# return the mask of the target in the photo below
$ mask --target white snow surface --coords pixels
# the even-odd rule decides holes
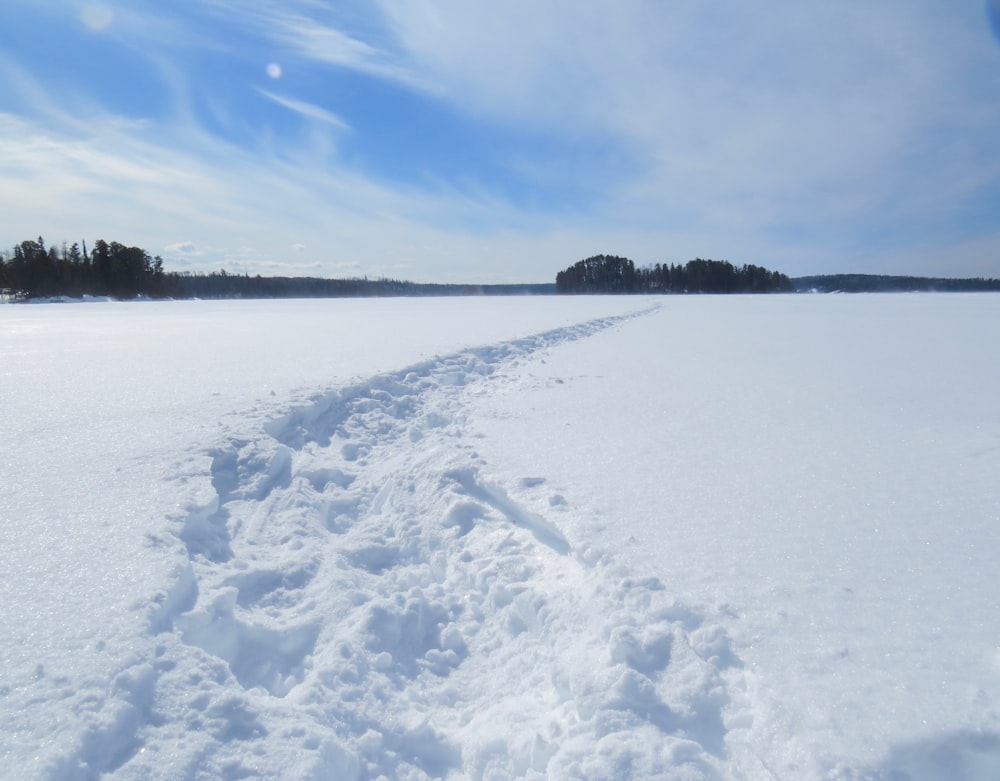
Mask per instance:
[[[0,779],[881,779],[1000,779],[1000,363],[993,337],[1000,331],[1000,295],[520,298],[0,305]]]

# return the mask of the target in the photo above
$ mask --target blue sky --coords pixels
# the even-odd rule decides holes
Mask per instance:
[[[162,255],[169,270],[226,270],[262,274],[361,275],[458,282],[552,281],[557,270],[601,252],[629,256],[641,265],[703,257],[763,265],[792,274],[851,272],[1000,277],[1000,0],[760,0],[511,0],[501,3],[472,0],[193,0],[153,1],[3,0],[0,11],[0,248],[40,234],[50,242],[113,239]]]

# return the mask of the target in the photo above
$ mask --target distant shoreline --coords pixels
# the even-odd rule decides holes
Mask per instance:
[[[980,278],[949,278],[896,275],[848,274],[834,274],[795,277],[791,279],[796,293],[853,293],[876,292],[1000,292],[1000,279]]]
[[[579,293],[559,293],[554,283],[472,284],[392,282],[389,286],[380,281],[362,281],[361,290],[354,284],[359,280],[347,280],[307,278],[261,277],[256,281],[274,281],[279,288],[287,286],[292,289],[267,292],[248,290],[237,293],[193,293],[188,295],[156,296],[141,295],[128,297],[83,294],[78,296],[62,294],[22,298],[0,288],[0,304],[71,304],[128,301],[179,301],[202,300],[208,301],[243,300],[399,298],[573,296]],[[791,278],[793,289],[789,294],[929,293],[1000,292],[1000,279],[978,278],[954,278],[840,274],[836,275],[815,275]],[[651,293],[623,293],[591,292],[582,295],[749,295],[749,293],[671,292]],[[352,283],[350,292],[317,292],[311,282],[335,283],[348,281]]]

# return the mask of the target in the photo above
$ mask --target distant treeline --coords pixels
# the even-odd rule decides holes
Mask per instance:
[[[786,275],[754,265],[735,266],[727,261],[695,259],[683,265],[657,263],[652,266],[637,268],[632,260],[617,256],[597,255],[578,262],[556,275],[556,288],[559,293],[755,293],[790,292],[794,290],[791,281]]]
[[[106,296],[125,299],[140,297],[159,298],[244,298],[499,295],[551,294],[556,291],[553,284],[493,285],[425,284],[383,278],[372,280],[365,278],[335,279],[308,277],[268,277],[233,274],[223,270],[206,274],[166,272],[161,257],[152,257],[142,248],[97,239],[89,251],[86,242],[47,246],[43,238],[21,242],[8,253],[0,251],[0,292],[15,298]]]
[[[825,293],[836,292],[957,292],[1000,291],[1000,279],[976,278],[937,278],[906,276],[895,276],[860,274],[837,274],[799,277],[791,279],[795,289],[800,292],[809,292],[813,291]]]
[[[344,297],[443,296],[492,295],[541,295],[554,293],[554,284],[495,284],[491,285],[418,283],[388,278],[369,279],[365,278],[272,277],[241,275],[220,271],[207,274],[190,274],[170,275],[170,296],[177,298],[311,298]]]

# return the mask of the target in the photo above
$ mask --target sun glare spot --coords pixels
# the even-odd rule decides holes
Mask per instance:
[[[266,71],[269,77],[276,80],[281,78],[282,74],[282,70],[280,65],[272,62],[266,66]]]
[[[114,10],[109,6],[102,3],[88,3],[81,9],[81,19],[86,28],[94,32],[99,32],[105,30],[112,24],[114,17]]]

